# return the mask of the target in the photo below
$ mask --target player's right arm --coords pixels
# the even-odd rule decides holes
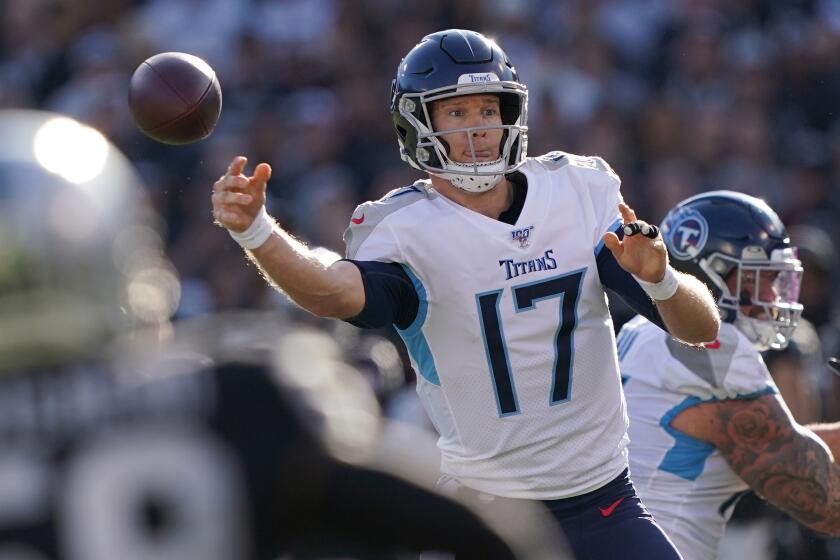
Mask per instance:
[[[273,231],[266,241],[259,246],[246,252],[260,269],[267,280],[303,308],[318,316],[345,319],[357,316],[365,306],[365,292],[360,270],[350,262],[340,261],[327,265],[321,262],[307,247],[273,222]],[[244,171],[247,159],[239,155],[232,161],[225,174],[214,183],[211,198],[214,218],[219,225],[233,232],[240,233],[245,232],[257,218],[265,204],[266,185],[271,175],[271,168],[263,162],[255,168],[253,176],[245,176]]]
[[[726,459],[731,467],[755,492],[805,525],[817,531],[836,536],[840,535],[840,470],[825,443],[811,431],[795,422],[780,396],[774,394],[746,400],[725,400],[704,403],[685,409],[672,420],[671,426],[683,433],[714,445]]]

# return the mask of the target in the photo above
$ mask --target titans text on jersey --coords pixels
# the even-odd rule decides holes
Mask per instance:
[[[511,258],[499,261],[499,265],[503,267],[506,273],[506,281],[510,279],[533,272],[548,270],[553,270],[557,268],[557,263],[553,256],[553,249],[549,249],[544,252],[543,256],[533,259],[518,262]]]

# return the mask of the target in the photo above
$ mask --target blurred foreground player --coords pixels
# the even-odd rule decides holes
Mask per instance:
[[[738,497],[750,489],[806,526],[830,535],[840,535],[840,466],[831,460],[840,454],[840,423],[804,427],[796,423],[771,377],[760,352],[786,348],[803,309],[797,298],[803,269],[782,222],[766,202],[734,191],[714,191],[686,199],[669,212],[663,223],[662,231],[674,268],[701,278],[716,296],[724,321],[717,340],[701,349],[681,345],[640,315],[624,326],[617,340],[630,422],[630,467],[641,498],[687,560],[717,559],[719,543]]]
[[[178,302],[178,279],[163,256],[161,241],[129,163],[99,133],[59,115],[30,111],[0,112],[0,201],[0,403],[0,559],[68,559],[87,560],[275,558],[284,553],[361,557],[426,550],[452,551],[465,558],[523,558],[562,557],[552,536],[542,531],[538,513],[518,503],[485,513],[425,488],[404,465],[418,464],[418,443],[394,449],[379,437],[384,427],[369,387],[340,357],[332,340],[320,333],[293,328],[278,318],[253,314],[196,319],[172,329],[167,322]]]

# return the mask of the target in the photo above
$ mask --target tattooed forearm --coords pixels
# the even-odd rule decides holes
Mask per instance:
[[[731,406],[717,407],[717,424],[722,432],[717,447],[727,459],[734,471],[760,495],[811,528],[836,535],[840,533],[840,469],[834,462],[824,443],[811,432],[795,424],[787,411],[774,396],[768,396]]]

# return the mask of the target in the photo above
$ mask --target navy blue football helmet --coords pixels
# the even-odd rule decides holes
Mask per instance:
[[[803,267],[779,217],[764,201],[738,192],[721,190],[701,194],[682,201],[667,214],[660,228],[674,268],[693,275],[704,282],[717,300],[724,321],[731,322],[750,339],[757,350],[785,349],[804,309],[798,301]],[[733,290],[727,282],[735,273]],[[761,286],[772,281],[772,290]]]
[[[451,29],[427,35],[402,60],[392,84],[391,112],[398,139],[402,159],[417,169],[442,177],[457,187],[472,192],[482,192],[493,188],[505,174],[512,172],[524,163],[527,149],[527,88],[520,82],[516,71],[507,56],[495,42],[474,31]],[[503,133],[498,160],[485,162],[476,160],[473,147],[473,163],[454,162],[448,155],[448,145],[440,138],[444,133],[463,132],[470,138],[473,131],[494,127],[480,127],[451,130],[442,132],[433,130],[430,110],[432,102],[451,97],[488,92],[499,96]]]

